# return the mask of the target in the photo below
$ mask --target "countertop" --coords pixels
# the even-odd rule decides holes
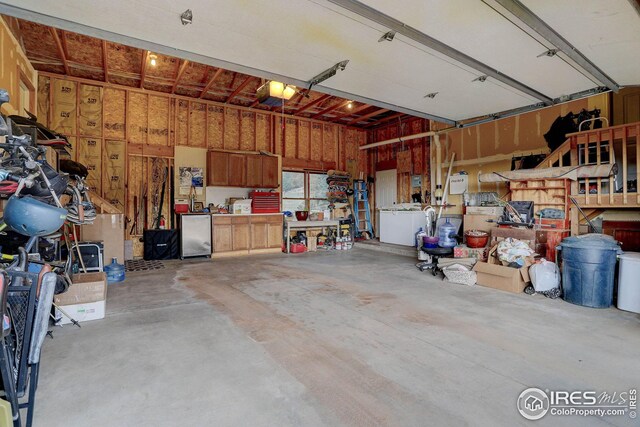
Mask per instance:
[[[282,217],[283,213],[265,213],[237,214],[228,214],[214,213],[209,214],[212,216],[236,217],[245,216],[273,216],[278,215]]]

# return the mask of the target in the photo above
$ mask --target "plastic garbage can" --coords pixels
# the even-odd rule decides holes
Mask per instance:
[[[598,234],[589,234],[580,236],[570,237],[563,240],[558,248],[562,250],[562,277],[563,299],[568,302],[578,305],[596,308],[606,308],[612,306],[615,269],[617,255],[622,252],[616,241],[609,236]]]
[[[640,253],[636,252],[626,252],[619,256],[620,260],[618,282],[617,306],[619,309],[636,313],[640,313]]]

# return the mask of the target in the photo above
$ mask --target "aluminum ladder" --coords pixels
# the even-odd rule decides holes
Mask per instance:
[[[363,232],[369,232],[369,238],[373,238],[374,234],[371,219],[370,207],[368,195],[367,183],[363,180],[354,180],[353,210],[355,229],[355,237],[362,237]],[[364,213],[364,217],[361,217],[360,213]]]

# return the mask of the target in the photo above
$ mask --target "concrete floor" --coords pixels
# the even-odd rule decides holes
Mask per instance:
[[[640,316],[612,309],[600,310],[579,307],[557,300],[448,283],[416,270],[411,258],[357,249],[351,251],[292,255],[280,254],[206,261],[170,262],[165,270],[129,274],[125,283],[110,285],[106,320],[83,323],[81,330],[70,326],[54,329],[55,339],[45,341],[35,426],[383,426],[466,425],[509,426],[530,424],[515,410],[519,392],[531,386],[553,389],[620,392],[640,385]],[[538,425],[631,425],[630,418],[589,419],[545,416]]]

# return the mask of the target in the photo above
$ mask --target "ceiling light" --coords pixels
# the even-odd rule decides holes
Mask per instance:
[[[431,92],[433,93],[429,93],[424,96],[424,98],[428,98],[432,99],[436,97],[436,94],[437,96],[439,92]]]
[[[379,38],[378,42],[388,41],[392,41],[394,39],[396,32],[394,31],[388,31],[388,32],[384,34]]]
[[[350,109],[354,108],[353,107],[353,101],[349,101],[347,104],[347,108]]]
[[[481,82],[485,82],[488,76],[487,75],[483,75],[481,76],[480,76],[472,80],[472,82],[478,81]]]
[[[284,83],[275,81],[269,81],[258,88],[256,93],[258,101],[261,104],[272,106],[276,106],[281,105],[284,100],[289,100],[296,92],[296,87],[292,85],[285,85]]]
[[[152,54],[149,55],[150,63],[150,65],[155,67],[157,64],[157,55],[152,53]]]
[[[193,14],[191,10],[189,8],[180,15],[182,25],[187,25],[192,23],[193,18]]]
[[[336,64],[330,68],[324,71],[312,78],[309,82],[310,83],[309,90],[313,86],[318,84],[324,81],[333,76],[337,73],[338,69],[344,71],[349,61],[350,60],[345,60]]]

